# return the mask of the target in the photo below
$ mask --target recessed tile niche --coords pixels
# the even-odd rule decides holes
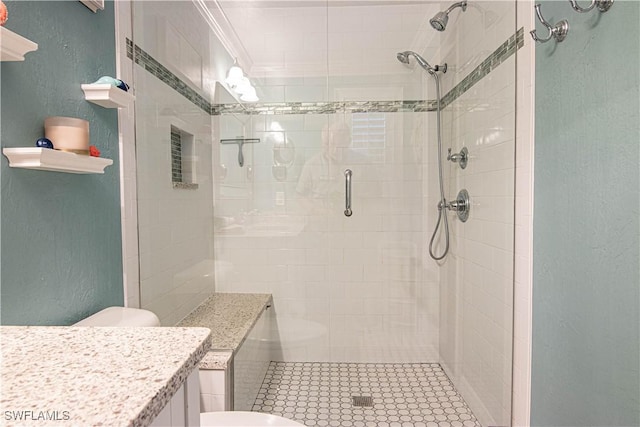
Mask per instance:
[[[194,136],[191,134],[173,125],[171,127],[171,176],[173,188],[180,189],[197,189],[195,163],[196,159],[194,145]]]

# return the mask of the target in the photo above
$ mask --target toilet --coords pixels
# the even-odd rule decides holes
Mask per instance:
[[[73,326],[127,327],[157,327],[161,326],[159,318],[151,311],[141,309],[122,307],[108,307],[74,324]]]
[[[201,427],[218,427],[222,426],[233,427],[237,426],[248,427],[265,427],[269,426],[278,427],[305,427],[303,424],[275,415],[254,412],[232,411],[223,411],[219,412],[209,412],[200,414],[200,423]],[[74,324],[73,326],[98,326],[105,327],[109,326],[122,327],[158,327],[161,325],[158,317],[153,313],[147,310],[123,307],[108,307]]]
[[[215,412],[201,413],[200,419],[202,427],[216,426],[241,427],[251,427],[274,426],[282,427],[291,426],[304,427],[304,425],[292,420],[287,419],[282,417],[264,413],[236,411],[225,411],[221,412]]]

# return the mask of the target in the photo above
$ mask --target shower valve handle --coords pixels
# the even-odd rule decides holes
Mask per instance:
[[[469,216],[469,213],[471,206],[469,195],[466,189],[462,189],[458,194],[455,200],[448,202],[444,199],[439,202],[437,206],[439,211],[446,209],[456,212],[457,216],[462,222],[466,222]]]
[[[467,208],[466,207],[466,203],[462,200],[455,200],[448,203],[447,206],[448,209],[451,210],[458,212],[458,211],[462,211]]]
[[[458,154],[456,154],[452,155],[452,149],[450,148],[448,148],[448,151],[447,160],[451,161],[456,162],[458,158]]]
[[[459,163],[461,168],[464,169],[466,168],[469,157],[469,155],[468,151],[466,147],[463,147],[461,151],[457,153],[452,154],[452,150],[450,147],[448,150],[447,160],[451,161],[455,163]]]

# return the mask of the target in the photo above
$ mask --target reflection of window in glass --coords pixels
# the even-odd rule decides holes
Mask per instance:
[[[386,119],[384,113],[356,113],[352,115],[352,147],[354,151],[360,152],[364,155],[371,161],[375,163],[384,163],[385,159],[386,133]]]

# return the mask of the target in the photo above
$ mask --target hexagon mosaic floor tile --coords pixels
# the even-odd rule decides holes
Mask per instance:
[[[418,364],[326,363],[272,362],[269,368],[252,410],[281,416],[298,421],[309,427],[321,426],[338,427],[479,427],[480,425],[439,364],[435,363]]]

